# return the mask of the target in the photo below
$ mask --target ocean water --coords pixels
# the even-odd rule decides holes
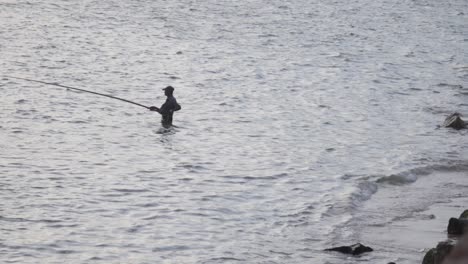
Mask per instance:
[[[419,221],[429,206],[468,196],[468,132],[438,128],[448,114],[457,111],[468,116],[468,2],[464,0],[443,1],[425,0],[280,1],[274,0],[231,1],[149,0],[130,1],[0,0],[0,150],[0,263],[386,263],[398,257],[398,263],[417,263],[424,245],[402,250],[396,245],[383,245],[384,235],[361,234],[369,228],[385,227],[402,219]],[[176,127],[168,131],[161,128],[158,114],[124,102],[53,86],[4,77],[16,76],[71,86],[125,98],[149,106],[164,103],[163,87],[172,85],[182,109],[174,117]],[[357,242],[375,246],[376,252],[357,258],[324,252],[324,248]]]

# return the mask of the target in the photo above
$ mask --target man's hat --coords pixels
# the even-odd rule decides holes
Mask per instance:
[[[166,91],[173,92],[174,90],[175,89],[171,86],[168,86],[162,90],[168,90]]]

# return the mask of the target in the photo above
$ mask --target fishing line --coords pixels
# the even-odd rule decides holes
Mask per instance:
[[[83,89],[68,86],[55,83],[47,82],[36,80],[26,78],[10,76],[6,76],[4,77],[18,79],[34,82],[61,87],[69,89],[78,91],[85,92],[106,97],[122,101],[136,105],[148,109],[150,109],[150,107],[141,104],[125,99],[109,95],[91,91]]]

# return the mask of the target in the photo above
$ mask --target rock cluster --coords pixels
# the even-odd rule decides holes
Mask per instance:
[[[445,241],[439,242],[437,246],[429,250],[424,257],[422,264],[468,264],[468,210],[465,210],[460,216],[459,218],[451,218],[447,228],[447,232],[451,237]]]

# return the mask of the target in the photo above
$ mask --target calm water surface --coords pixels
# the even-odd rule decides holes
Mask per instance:
[[[420,0],[288,1],[162,1],[76,1],[54,0],[44,1],[0,0],[0,90],[2,97],[0,116],[0,262],[9,263],[334,263],[372,261],[387,263],[395,248],[379,248],[384,252],[353,259],[322,252],[328,246],[361,241],[359,229],[374,223],[379,216],[383,219],[407,216],[434,203],[468,195],[466,184],[448,184],[465,180],[468,173],[468,141],[466,133],[436,128],[454,110],[468,115],[468,2],[463,0],[445,1]],[[158,114],[137,106],[106,98],[36,83],[4,78],[5,74],[48,81],[123,97],[147,105],[159,105],[165,100],[161,88],[172,84],[182,109],[174,115],[177,127],[168,132],[161,129]],[[389,202],[372,200],[373,193],[394,189],[408,205],[403,208]],[[419,253],[409,250],[399,263],[411,263]],[[380,212],[361,210],[368,201],[378,205]],[[426,175],[441,174],[437,181],[425,183]],[[455,172],[456,178],[442,178]],[[419,188],[411,189],[416,180]]]

